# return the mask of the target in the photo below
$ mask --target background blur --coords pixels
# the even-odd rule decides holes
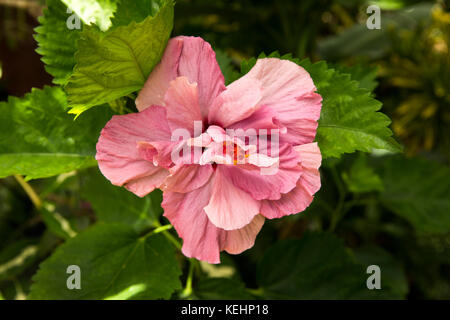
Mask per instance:
[[[383,102],[382,111],[393,120],[391,127],[397,139],[405,148],[405,155],[385,160],[375,156],[356,154],[345,156],[338,161],[326,160],[322,168],[322,188],[312,206],[302,214],[266,223],[253,249],[241,255],[225,259],[225,267],[212,268],[210,273],[229,272],[230,276],[238,276],[251,288],[255,283],[254,266],[268,246],[283,238],[299,238],[306,230],[328,230],[337,234],[361,261],[373,255],[383,258],[400,295],[410,299],[450,299],[450,230],[449,193],[434,200],[434,193],[426,189],[422,198],[414,198],[419,187],[448,189],[448,164],[450,152],[450,136],[448,129],[450,118],[450,13],[446,1],[364,0],[297,0],[281,1],[259,0],[178,0],[176,4],[174,35],[194,35],[202,37],[213,45],[228,80],[238,76],[240,62],[263,52],[269,54],[277,50],[281,54],[291,53],[296,58],[309,58],[314,61],[325,59],[331,65],[359,80],[362,87],[373,90],[377,99]],[[62,241],[48,233],[40,215],[33,214],[33,205],[14,178],[0,180],[0,290],[5,298],[24,298],[39,263]],[[22,96],[33,88],[52,84],[37,53],[33,32],[43,7],[41,1],[13,0],[0,0],[0,101],[6,100],[8,95]],[[36,190],[49,196],[67,218],[76,221],[79,229],[83,229],[96,219],[89,204],[78,193],[75,181],[64,178],[64,188],[55,188],[57,178],[35,182]],[[2,264],[13,256],[14,251],[33,242],[39,243],[39,250],[35,258],[13,272],[2,273]],[[381,30],[366,29],[366,9],[369,4],[378,4],[382,11]],[[437,231],[416,212],[427,214],[430,209],[440,213],[433,222],[442,227]],[[384,201],[382,196],[392,192],[405,192],[404,203]],[[436,175],[436,183],[447,185],[439,187],[424,178]],[[389,187],[400,181],[402,186]]]

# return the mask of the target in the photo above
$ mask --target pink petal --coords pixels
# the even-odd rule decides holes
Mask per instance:
[[[194,257],[198,259],[212,263],[220,263],[220,244],[222,236],[220,230],[211,223],[203,210],[209,201],[211,193],[212,183],[212,179],[210,182],[199,188],[187,193],[179,193],[167,191],[163,193],[163,199],[162,206],[164,210],[164,215],[171,223],[175,228],[183,241],[182,253],[188,257]]]
[[[201,38],[180,36],[170,40],[160,63],[152,72],[144,87],[136,100],[136,105],[140,111],[153,104],[161,105],[162,100],[169,86],[169,82],[180,76],[186,76],[190,83],[197,83],[198,87],[199,104],[203,120],[207,117],[209,106],[211,106],[214,100],[225,88],[224,79],[219,66],[216,60],[215,54],[210,45]]]
[[[170,131],[167,123],[165,109],[162,107],[155,106],[140,113],[130,114],[118,116],[113,116],[102,131],[97,146],[97,152],[96,157],[100,169],[104,176],[110,180],[112,184],[117,185],[132,184],[131,188],[138,191],[139,195],[143,194],[145,189],[147,193],[152,191],[155,186],[159,186],[161,177],[168,174],[167,170],[155,167],[152,162],[143,159],[138,147],[140,142],[145,141],[159,141],[170,140]],[[146,188],[139,188],[136,186],[140,181],[144,183]],[[155,181],[150,181],[152,176]]]
[[[322,157],[317,143],[312,143],[293,147],[299,153],[300,157],[300,161],[303,171],[300,181],[309,194],[313,195],[320,189],[321,185],[319,168],[320,168]]]
[[[138,143],[137,147],[141,158],[153,163],[154,166],[164,167],[165,168],[169,168],[173,166],[173,163],[171,157],[172,150],[179,142],[167,141],[162,141],[150,142],[142,141]]]
[[[206,119],[209,108],[215,99],[221,92],[225,90],[225,83],[223,75],[217,62],[215,53],[209,43],[198,37],[180,37],[184,43],[181,57],[180,58],[178,70],[180,76],[186,76],[191,83],[195,81],[198,85],[199,95],[199,103],[203,117]]]
[[[283,127],[287,127],[287,134],[282,141],[294,144],[300,144],[309,143],[313,141],[316,131],[317,125],[316,123],[320,116],[321,104],[321,98],[319,94],[315,93],[316,88],[309,74],[301,67],[291,61],[274,58],[266,58],[264,59],[259,59],[256,64],[243,78],[248,78],[261,83],[263,89],[260,104],[272,108],[276,113],[276,117]]]
[[[197,83],[191,84],[186,77],[179,77],[170,82],[170,86],[167,91],[164,99],[167,110],[167,117],[171,130],[173,131],[179,128],[188,129],[192,136],[194,133],[194,125],[195,121],[199,121],[200,123],[199,131],[201,132],[202,127],[201,125],[202,117],[199,105]]]
[[[209,111],[208,120],[209,124],[217,124],[224,128],[228,127],[232,124],[247,118],[252,114],[260,107],[259,102],[262,97],[262,93],[261,84],[253,79],[244,77],[227,86],[226,90],[221,93],[214,102]]]
[[[196,189],[201,187],[207,183],[213,173],[213,169],[211,165],[181,165],[176,168],[172,169],[170,176],[166,179],[164,188],[163,190],[164,192],[169,191],[175,192],[184,193],[190,192]]]
[[[256,200],[261,200],[265,199],[274,200],[279,199],[284,194],[289,192],[294,189],[302,173],[302,168],[297,164],[300,160],[298,153],[286,144],[280,147],[279,156],[279,165],[278,169],[274,171],[274,174],[261,174],[261,168],[253,165],[246,165],[226,166],[223,170],[225,175],[234,185],[250,195]]]
[[[270,130],[275,129],[279,129],[281,134],[286,132],[286,128],[282,127],[277,118],[276,119],[277,114],[273,109],[267,106],[262,106],[257,110],[249,117],[241,121],[235,123],[228,127],[231,129],[241,129],[246,131],[253,128],[256,132],[256,134],[260,134],[259,130],[263,129],[268,130],[266,134],[270,134]]]
[[[248,225],[240,229],[236,230],[227,231],[223,231],[226,235],[222,243],[221,249],[226,251],[231,254],[238,254],[254,246],[256,236],[259,232],[264,224],[265,218],[261,215],[257,214],[253,219]]]
[[[208,204],[204,209],[210,221],[219,228],[226,230],[240,229],[250,223],[254,217],[259,213],[260,205],[259,201],[253,199],[251,195],[238,188],[230,181],[226,175],[226,165],[218,165],[215,172],[211,198]]]
[[[169,88],[170,82],[179,76],[178,67],[179,61],[182,53],[183,45],[183,40],[180,38],[174,38],[169,40],[161,61],[153,70],[141,90],[135,102],[138,110],[142,111],[154,104],[155,105],[164,106],[164,97],[167,90]]]
[[[187,193],[164,192],[164,199],[162,206],[164,209],[164,215],[173,224],[179,235],[183,240],[183,244],[182,251],[185,256],[194,258],[212,263],[220,263],[220,251],[225,250],[232,254],[237,254],[252,247],[256,237],[264,222],[264,218],[260,215],[256,215],[250,223],[241,229],[228,231],[218,228],[210,222],[203,208],[209,201],[212,190],[212,184],[213,178],[207,183],[199,188]]]
[[[132,192],[138,196],[143,197],[151,192],[156,188],[159,188],[163,183],[166,178],[169,174],[169,172],[163,168],[155,167],[155,171],[151,175],[147,175],[143,177],[131,180],[125,184],[125,188]]]
[[[309,206],[313,199],[313,195],[319,190],[321,185],[319,168],[321,163],[321,154],[316,142],[295,147],[295,150],[299,153],[300,159],[300,165],[302,169],[302,174],[295,188],[290,192],[283,195],[279,200],[271,201],[266,200],[262,201],[261,214],[270,219],[279,218],[283,216],[297,213],[303,211]]]
[[[320,150],[317,143],[315,142],[313,143],[305,144],[303,145],[295,146],[294,149],[299,154],[301,161],[302,166],[309,169],[318,170],[321,165],[322,158]]]

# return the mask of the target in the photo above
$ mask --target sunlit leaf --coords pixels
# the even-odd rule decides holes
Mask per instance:
[[[101,30],[106,31],[111,25],[111,18],[116,10],[117,6],[117,0],[60,0],[63,2],[74,12],[88,25],[93,23],[97,25]]]
[[[70,112],[78,115],[91,107],[112,101],[138,90],[142,87],[151,71],[159,61],[163,53],[173,26],[173,0],[166,0],[154,16],[150,16],[139,22],[132,22],[128,25],[113,28],[105,34],[92,27],[85,27],[78,42],[78,50],[75,55],[76,61],[74,72],[65,88],[68,93],[69,104],[72,108]]]

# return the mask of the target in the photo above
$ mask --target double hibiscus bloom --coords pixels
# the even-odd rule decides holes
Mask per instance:
[[[213,263],[220,263],[220,251],[237,254],[251,247],[266,218],[271,219],[301,212],[313,201],[313,195],[320,189],[320,175],[318,169],[321,163],[321,153],[314,140],[321,108],[321,99],[309,74],[294,62],[272,58],[259,59],[254,67],[243,77],[227,86],[210,45],[199,37],[177,37],[170,40],[161,61],[152,72],[136,100],[138,113],[114,116],[103,129],[97,145],[97,158],[101,173],[115,185],[122,186],[141,197],[160,187],[163,192],[164,216],[169,219],[183,240],[182,252],[187,256]],[[245,131],[245,136],[230,134]]]

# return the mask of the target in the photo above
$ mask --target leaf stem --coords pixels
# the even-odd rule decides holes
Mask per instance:
[[[342,215],[342,210],[344,206],[346,194],[346,191],[344,185],[343,185],[335,166],[333,165],[332,164],[331,169],[332,176],[338,190],[339,196],[338,203],[332,215],[331,216],[331,220],[329,228],[329,231],[333,232],[335,229]]]
[[[173,226],[170,224],[166,224],[168,225],[160,226],[154,229],[151,233],[152,234],[156,234],[162,232],[163,232],[172,228]]]
[[[168,240],[174,244],[177,249],[181,250],[182,246],[180,242],[174,237],[173,236],[168,230],[172,228],[173,226],[170,224],[163,226],[157,221],[156,220],[155,225],[158,227],[152,231],[154,232],[159,229],[161,229],[161,230],[157,232],[162,232],[162,233]]]
[[[15,178],[24,190],[32,202],[35,207],[39,210],[42,206],[42,202],[39,196],[34,190],[29,183],[25,181],[21,175],[14,175]]]

